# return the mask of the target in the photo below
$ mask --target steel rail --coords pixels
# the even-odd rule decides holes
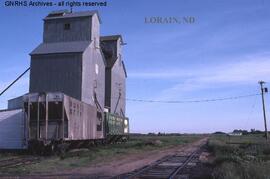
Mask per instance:
[[[23,165],[27,164],[25,165],[27,165],[35,163],[39,161],[41,159],[36,157],[35,157],[33,158],[14,158],[3,160],[0,161],[1,162],[0,167],[0,169],[9,168],[15,167]]]
[[[170,155],[168,156],[167,156],[158,161],[155,162],[151,164],[150,165],[143,168],[138,171],[130,176],[124,178],[126,179],[130,179],[135,177],[146,171],[159,164],[171,158],[172,157],[174,157]]]
[[[151,164],[150,165],[143,168],[137,171],[134,172],[136,173],[129,175],[131,176],[123,177],[126,179],[131,179],[136,177],[140,177],[140,175],[147,171],[152,169],[156,166],[157,166],[162,163],[174,158],[178,156],[176,155],[170,155],[166,157],[165,157],[162,159]],[[168,175],[168,179],[172,179],[183,169],[184,169],[191,160],[194,159],[195,155],[199,152],[202,146],[201,144],[197,149],[187,156],[185,160],[182,165],[179,166],[175,169]]]
[[[171,175],[170,173],[169,179],[173,179],[186,165],[187,167],[187,165],[195,156],[200,149],[200,148],[196,150],[187,158],[187,159],[184,163],[177,168],[175,170]]]

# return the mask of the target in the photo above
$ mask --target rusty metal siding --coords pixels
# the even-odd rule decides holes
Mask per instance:
[[[16,110],[12,110],[0,111],[0,149],[24,149],[27,147],[26,142],[26,133],[24,113],[22,109],[18,109]]]
[[[91,41],[92,21],[91,15],[90,17],[81,17],[67,18],[55,19],[45,20],[44,25],[43,42],[46,43],[60,42],[75,41]],[[65,24],[70,24],[70,28],[69,30],[65,30],[64,28]]]
[[[79,53],[74,53],[70,54],[60,54],[40,55],[36,55],[32,56],[31,60],[30,83],[30,90],[29,88],[30,93],[39,92],[53,92],[57,91],[62,92],[66,94],[79,100],[81,100],[82,73],[82,55]]]

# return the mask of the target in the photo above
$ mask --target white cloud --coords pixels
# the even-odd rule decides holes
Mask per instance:
[[[177,80],[179,78],[184,81],[183,85],[203,83],[236,83],[234,82],[241,83],[253,83],[259,80],[266,80],[270,81],[270,55],[254,55],[252,56],[242,56],[234,59],[237,62],[214,65],[210,65],[206,64],[203,66],[195,66],[191,68],[187,69],[180,69],[182,68],[177,69],[174,67],[167,69],[153,71],[143,72],[130,72],[129,77],[133,79],[159,79],[164,80],[173,79]],[[243,59],[240,61],[239,63],[239,59]]]
[[[128,76],[133,79],[137,79],[141,80],[148,79],[157,79],[162,81],[171,80],[176,82],[171,86],[169,86],[165,89],[159,92],[157,96],[151,96],[156,100],[192,100],[189,98],[195,99],[197,95],[195,94],[202,90],[221,89],[218,91],[222,91],[222,89],[227,87],[236,86],[250,85],[255,86],[259,80],[270,81],[270,54],[258,54],[256,55],[243,56],[235,58],[235,62],[228,63],[216,65],[210,65],[206,64],[203,66],[191,68],[182,70],[181,68],[177,70],[173,67],[172,69],[166,69],[148,72],[142,72],[132,73]],[[242,61],[237,60],[242,58]],[[215,96],[218,97],[225,97],[223,96]],[[195,98],[191,97],[194,96]]]
[[[181,70],[171,69],[172,70],[165,69],[167,70],[161,70],[149,72],[132,72],[128,73],[129,77],[131,78],[148,79],[163,79],[176,78],[183,77],[181,78],[192,76],[194,75],[190,72]]]
[[[199,76],[196,77],[198,82],[215,83],[235,83],[233,82],[242,83],[252,83],[256,82],[260,80],[270,80],[270,57],[268,58],[262,58],[258,57],[251,60],[234,63],[221,66],[214,68],[213,71],[210,69],[209,73],[203,74]]]

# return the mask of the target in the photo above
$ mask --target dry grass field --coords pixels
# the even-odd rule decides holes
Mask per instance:
[[[234,136],[218,135],[214,135],[210,137],[208,142],[208,146],[213,155],[212,165],[214,166],[213,178],[222,179],[269,179],[270,173],[270,143],[265,140],[262,135],[252,135]]]

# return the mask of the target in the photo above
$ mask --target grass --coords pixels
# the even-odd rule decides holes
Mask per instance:
[[[192,135],[170,136],[159,136],[139,135],[135,136],[131,136],[128,142],[119,144],[114,144],[89,148],[91,149],[74,150],[69,152],[64,155],[64,158],[57,156],[44,157],[39,163],[8,169],[2,170],[0,168],[0,174],[30,174],[51,173],[82,167],[86,167],[96,163],[109,162],[116,159],[120,157],[124,158],[126,156],[132,154],[142,153],[146,151],[150,151],[163,149],[179,145],[184,145],[193,142],[203,137],[200,135]],[[0,161],[2,155],[0,153]]]
[[[214,158],[213,165],[215,166],[213,174],[213,178],[220,179],[269,179],[270,173],[270,143],[265,141],[265,139],[260,135],[234,136],[229,137],[225,135],[213,135],[208,142],[208,146],[210,150],[214,153]]]

